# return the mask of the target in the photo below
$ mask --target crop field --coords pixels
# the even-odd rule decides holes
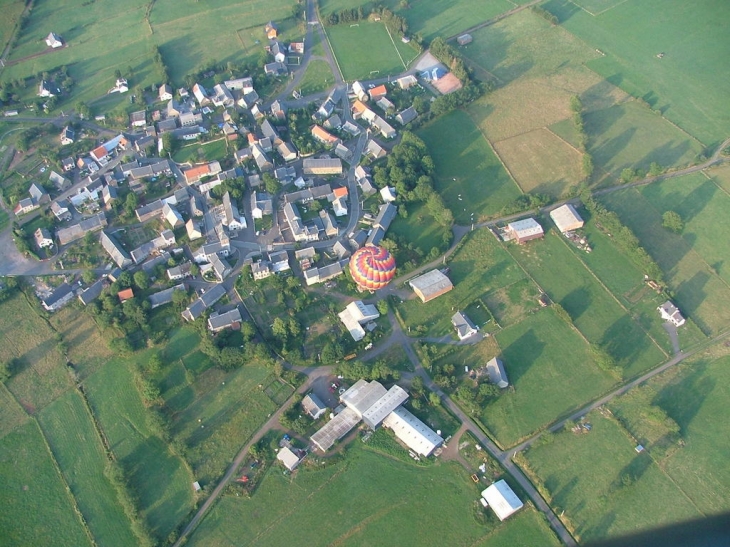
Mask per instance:
[[[415,297],[405,301],[397,307],[406,325],[414,328],[421,325],[427,326],[430,336],[440,336],[452,333],[451,317],[456,309],[463,310],[482,295],[509,285],[525,277],[524,272],[487,229],[473,232],[463,247],[452,256],[448,263],[451,270],[449,276],[455,288],[445,295],[425,304]]]
[[[68,47],[19,62],[4,69],[3,80],[27,77],[65,65],[76,84],[72,100],[90,101],[103,96],[114,84],[114,70],[126,72],[128,67],[132,68],[131,86],[145,86],[160,82],[152,61],[152,45],[159,46],[174,83],[181,84],[184,76],[209,61],[241,61],[259,54],[261,46],[254,42],[265,39],[262,26],[269,20],[281,21],[292,13],[293,0],[215,0],[201,4],[190,2],[181,3],[173,0],[161,0],[151,5],[147,0],[132,0],[123,4],[109,0],[98,0],[89,5],[68,2],[36,2],[28,23],[10,57],[10,61],[16,61],[43,51],[46,47],[42,39],[52,30],[63,37]],[[116,95],[105,105],[110,109],[126,100],[126,96]],[[146,10],[151,7],[149,22],[145,20]],[[293,35],[302,31],[281,29]],[[284,25],[294,27],[288,20]]]
[[[564,141],[547,129],[540,129],[494,143],[495,149],[524,193],[534,192],[558,198],[565,195],[582,180],[582,153]]]
[[[622,169],[629,168],[647,171],[651,163],[655,162],[663,167],[686,166],[693,161],[703,148],[698,142],[647,108],[634,101],[630,101],[610,108],[588,112],[584,116],[585,129],[589,136],[588,150],[592,155],[595,165],[611,175],[614,180],[619,178]]]
[[[489,143],[479,129],[464,111],[458,110],[437,119],[418,131],[418,136],[424,140],[427,145],[436,165],[436,190],[440,193],[446,204],[453,213],[456,223],[466,225],[474,221],[497,216],[503,207],[516,199],[522,192],[507,172],[493,151]]]
[[[141,516],[146,519],[154,535],[160,538],[166,538],[192,508],[192,474],[181,459],[171,453],[169,447],[149,429],[146,412],[130,371],[132,364],[128,361],[114,358],[84,381],[91,406],[119,462],[127,473],[130,486],[138,497]]]
[[[485,406],[480,418],[502,446],[510,446],[550,423],[560,416],[574,410],[609,389],[616,381],[594,364],[588,350],[588,346],[578,333],[562,320],[548,307],[526,318],[521,322],[496,334],[497,341],[502,349],[502,357],[507,375],[514,389],[502,393],[500,397]]]
[[[622,221],[632,229],[648,252],[663,270],[666,280],[674,294],[674,300],[685,315],[689,316],[702,330],[707,335],[716,333],[730,324],[730,289],[726,283],[694,248],[692,243],[680,235],[671,233],[662,227],[661,212],[640,192],[634,189],[626,189],[601,197],[601,202],[618,214]],[[709,232],[705,237],[712,237]]]
[[[280,545],[295,541],[315,545],[386,545],[396,536],[400,545],[471,545],[488,535],[490,545],[506,545],[515,535],[528,545],[558,545],[547,524],[530,506],[502,524],[490,514],[483,525],[470,515],[484,510],[475,502],[479,492],[461,468],[451,463],[420,467],[371,452],[357,441],[348,452],[346,460],[318,468],[303,466],[293,476],[284,476],[276,466],[269,471],[252,499],[245,499],[228,496],[219,501],[189,540],[189,545],[199,546],[218,545]],[[440,522],[439,533],[436,538],[431,528],[415,524],[424,521]],[[294,492],[304,503],[291,503]],[[336,515],[336,518],[321,520],[323,514]],[[357,492],[357,503],[353,503],[352,495]]]
[[[134,546],[137,542],[122,507],[118,502],[117,494],[104,475],[104,470],[108,462],[102,443],[94,427],[91,416],[87,410],[79,394],[74,391],[70,391],[42,410],[39,416],[39,422],[61,471],[96,542],[100,545],[125,545]]]
[[[721,0],[713,0],[697,5],[678,0],[651,0],[643,2],[609,2],[613,7],[594,17],[577,6],[594,11],[597,0],[581,1],[576,4],[567,0],[551,0],[543,6],[558,16],[562,26],[594,48],[599,49],[606,55],[588,62],[588,67],[631,94],[643,98],[668,118],[709,146],[716,145],[730,134],[730,114],[725,104],[725,98],[730,90],[730,84],[722,67],[729,52],[723,26],[716,23],[730,19],[730,4]]]
[[[592,427],[589,433],[575,433],[564,430],[556,434],[552,442],[529,449],[524,456],[531,472],[539,478],[543,491],[547,491],[547,499],[580,541],[585,542],[691,519],[702,515],[698,508],[653,459],[648,452],[637,454],[634,449],[637,443],[619,423],[609,415],[594,411],[585,417]]]
[[[603,346],[616,360],[623,369],[626,378],[658,364],[665,356],[659,348],[639,327],[630,315],[571,251],[566,241],[554,230],[550,230],[543,240],[531,242],[525,246],[510,245],[509,249],[513,256],[529,273],[554,302],[559,303],[569,314],[577,327],[590,342]]]
[[[403,44],[397,35],[391,38],[383,23],[361,21],[353,26],[342,24],[325,28],[344,79],[350,81],[366,79],[381,78],[391,74],[398,74],[404,71],[412,60],[417,56],[417,51],[407,44]]]
[[[30,420],[0,440],[0,504],[4,508],[0,513],[0,528],[3,532],[0,541],[3,545],[41,545],[65,547],[92,546],[91,542],[78,515],[73,509],[73,499],[56,467],[36,421]]]
[[[12,359],[19,359],[19,367],[7,384],[8,388],[28,413],[34,413],[50,403],[71,386],[70,378],[65,369],[65,361],[58,349],[53,332],[28,302],[23,294],[19,292],[0,305],[0,338],[4,341],[0,346],[0,359],[7,362]]]
[[[334,76],[327,61],[317,60],[313,60],[307,66],[306,71],[299,85],[298,91],[304,96],[322,92],[328,89],[334,85]]]

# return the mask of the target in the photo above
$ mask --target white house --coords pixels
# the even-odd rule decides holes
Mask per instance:
[[[671,323],[677,327],[679,327],[685,324],[685,319],[681,313],[678,309],[671,301],[668,301],[663,304],[657,308],[660,313],[661,317],[666,321]]]
[[[54,48],[58,48],[63,46],[63,41],[61,37],[52,32],[46,37],[45,41],[48,47]]]
[[[381,316],[374,305],[367,305],[358,300],[350,303],[338,316],[356,342],[365,337],[365,331],[362,325],[371,321]]]

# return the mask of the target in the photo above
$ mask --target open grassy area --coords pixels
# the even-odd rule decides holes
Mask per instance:
[[[541,488],[554,510],[563,515],[563,519],[579,541],[596,540],[702,516],[700,511],[686,495],[653,459],[649,453],[637,454],[634,449],[636,443],[613,417],[594,411],[585,417],[592,427],[591,432],[578,434],[566,430],[556,434],[550,443],[531,448],[524,456],[532,473],[538,477]]]
[[[596,0],[574,3],[567,0],[551,0],[543,6],[558,16],[563,27],[606,55],[590,61],[588,66],[602,76],[635,96],[642,97],[671,120],[709,146],[719,143],[730,134],[730,114],[724,102],[730,87],[726,72],[721,69],[729,52],[723,26],[716,23],[730,18],[730,5],[722,0],[713,0],[697,5],[678,0],[651,0],[643,2],[600,2]],[[582,10],[579,5],[593,12],[598,4],[612,7],[595,17]],[[663,58],[657,58],[658,53],[664,53]]]
[[[502,446],[510,446],[564,414],[579,407],[609,389],[616,382],[611,376],[593,364],[587,345],[580,335],[556,315],[549,307],[532,315],[516,325],[503,330],[495,336],[501,348],[505,369],[510,382],[515,388],[504,392],[496,399],[485,406],[480,417]]]
[[[325,91],[334,85],[334,77],[329,65],[326,61],[318,60],[314,60],[309,63],[305,73],[299,85],[299,91],[303,97],[305,96]]]
[[[123,359],[113,358],[104,366],[88,377],[84,384],[93,411],[112,448],[117,459],[127,474],[130,488],[138,496],[141,515],[145,519],[156,537],[165,538],[192,509],[192,475],[182,460],[173,454],[163,440],[154,434],[148,425],[147,414],[135,385],[131,370],[132,363]]]
[[[109,463],[100,439],[93,425],[92,418],[79,394],[74,391],[70,391],[39,413],[39,422],[53,454],[90,531],[98,545],[134,545],[138,542],[131,531],[129,523],[122,507],[118,502],[117,493],[104,475],[104,469]]]
[[[402,73],[416,56],[416,50],[406,44],[403,44],[397,36],[390,37],[386,28],[382,23],[362,21],[353,25],[343,24],[327,27],[326,31],[345,80],[349,81],[365,79],[381,78],[391,74]]]
[[[0,23],[0,49],[4,50],[13,33],[15,28],[25,7],[25,2],[22,0],[6,0],[2,3],[3,17]]]
[[[555,230],[550,230],[543,240],[530,242],[526,245],[509,245],[509,251],[548,295],[568,312],[576,326],[590,342],[603,346],[615,359],[624,372],[624,376],[629,377],[656,365],[664,359],[665,355],[639,327],[627,311],[623,308],[571,250],[563,237]]]
[[[418,136],[425,141],[436,166],[436,188],[453,214],[458,224],[466,225],[476,220],[497,216],[503,207],[521,195],[521,191],[504,168],[479,129],[465,112],[458,110],[437,119],[418,131]]]
[[[179,163],[187,163],[194,164],[204,162],[208,162],[225,158],[228,153],[228,148],[226,139],[222,138],[217,140],[205,143],[196,143],[181,147],[173,156],[173,160]]]
[[[500,546],[516,535],[527,545],[558,545],[545,521],[529,507],[502,524],[492,514],[487,515],[485,524],[478,524],[472,513],[484,511],[476,501],[479,491],[460,467],[452,463],[442,463],[424,468],[374,453],[357,439],[345,460],[314,468],[305,464],[292,476],[284,476],[278,466],[271,468],[251,500],[227,495],[215,506],[190,539],[189,544],[194,546],[221,545],[267,545],[278,546],[294,541],[315,545],[388,545],[397,536],[399,545],[471,545],[492,533]],[[439,534],[435,535],[432,527],[419,524],[429,522],[439,522]],[[322,514],[333,515],[332,519],[321,520]]]
[[[30,420],[0,440],[0,504],[4,508],[0,513],[1,545],[41,545],[65,547],[92,546],[79,515],[74,510],[73,499],[57,469],[36,421]]]
[[[402,241],[412,244],[413,249],[419,249],[423,256],[428,256],[435,247],[440,253],[447,249],[451,239],[450,231],[442,225],[438,224],[422,202],[398,205],[399,209],[405,207],[408,213],[407,219],[399,216],[395,219],[389,229],[388,238],[392,239],[394,236]],[[406,261],[413,258],[410,250],[398,248],[395,253],[396,263],[402,268]],[[421,259],[414,261],[420,263]]]
[[[691,242],[680,235],[674,234],[662,227],[661,211],[657,210],[654,204],[638,190],[626,189],[601,197],[601,201],[620,216],[621,220],[631,228],[640,240],[642,244],[664,271],[666,280],[674,294],[674,300],[685,315],[692,319],[707,335],[716,333],[730,324],[730,288],[725,280],[715,273],[702,255],[694,249],[695,239]],[[697,194],[695,206],[702,208],[701,194]],[[709,242],[713,236],[709,232],[704,236]]]

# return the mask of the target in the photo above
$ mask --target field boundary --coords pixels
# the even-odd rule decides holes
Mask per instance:
[[[407,69],[407,66],[400,53],[388,28],[387,25],[384,24],[385,29],[389,36],[395,50],[403,65],[404,69],[408,70]]]

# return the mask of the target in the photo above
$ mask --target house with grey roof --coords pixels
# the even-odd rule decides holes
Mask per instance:
[[[107,252],[118,267],[123,268],[130,266],[133,262],[129,254],[121,245],[112,234],[107,234],[103,229],[100,233],[100,241],[103,247]]]
[[[236,307],[229,311],[222,313],[215,312],[210,315],[208,321],[208,327],[211,332],[216,333],[227,328],[233,328],[242,322],[242,317],[239,309]]]
[[[151,308],[154,309],[162,305],[170,303],[173,301],[173,295],[175,291],[182,291],[186,290],[184,284],[179,284],[169,288],[149,295],[148,299],[151,305]]]

